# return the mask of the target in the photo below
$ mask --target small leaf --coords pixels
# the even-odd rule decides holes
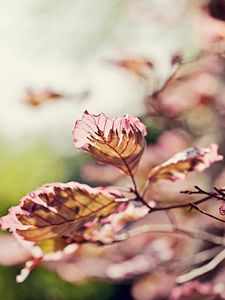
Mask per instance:
[[[57,92],[52,89],[48,88],[43,88],[45,89],[38,90],[31,88],[27,89],[26,88],[24,99],[21,100],[26,104],[30,106],[36,107],[41,106],[47,102],[53,102],[65,100],[83,100],[89,97],[90,93],[88,90],[80,91],[82,92],[72,94],[64,93]]]
[[[121,60],[114,62],[114,63],[120,67],[127,69],[127,70],[141,78],[148,79],[149,72],[154,68],[154,66],[152,62],[148,60],[140,59],[123,59],[125,60]]]
[[[63,98],[63,95],[54,91],[49,89],[45,89],[38,91],[36,91],[32,89],[28,89],[27,88],[25,97],[23,101],[27,104],[31,106],[38,106],[48,101],[55,101],[61,99],[59,98]]]
[[[85,224],[105,218],[112,213],[115,213],[121,203],[116,201],[117,198],[121,198],[123,196],[111,189],[91,188],[89,186],[73,182],[64,184],[58,183],[47,185],[42,187],[22,198],[19,205],[10,209],[9,214],[1,218],[1,226],[3,230],[9,229],[17,238],[31,253],[35,257],[39,257],[46,253],[53,253],[63,249],[69,244],[75,242],[84,242],[83,231],[86,229]]]
[[[222,160],[223,156],[218,154],[218,145],[213,144],[208,148],[194,147],[178,153],[173,156],[168,160],[161,164],[153,168],[150,172],[148,177],[150,182],[156,182],[160,180],[169,180],[174,181],[185,178],[190,171],[196,171],[200,172],[204,170],[210,166],[214,162]]]
[[[83,115],[82,120],[78,120],[75,125],[73,132],[74,141],[75,147],[91,154],[98,162],[110,164],[118,168],[128,175],[131,175],[131,172],[135,172],[136,170],[145,147],[145,141],[144,137],[146,134],[146,128],[138,119],[128,115],[126,115],[120,118],[109,119],[102,113],[98,115],[94,115],[90,114],[86,111]]]

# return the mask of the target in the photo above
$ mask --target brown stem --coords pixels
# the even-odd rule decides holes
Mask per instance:
[[[204,191],[204,190],[197,186],[195,186],[196,191],[182,191],[181,193],[192,195],[193,194],[202,194],[207,195],[212,197],[210,198],[215,198],[219,200],[225,200],[225,195],[223,191],[224,190],[219,189],[215,187],[214,186],[214,191],[215,189],[216,193]]]
[[[224,220],[213,215],[199,208],[196,204],[192,203],[190,205],[196,210],[201,213],[211,218],[221,222],[225,223],[225,220]]]
[[[210,196],[208,196],[204,198],[191,203],[190,202],[186,203],[178,204],[167,206],[155,207],[151,208],[151,211],[149,213],[160,211],[162,211],[174,209],[187,208],[187,207],[191,208],[192,206],[192,204],[198,205],[207,201],[213,197]]]
[[[130,168],[128,163],[127,162],[116,149],[109,145],[105,139],[104,135],[102,133],[101,135],[101,131],[94,118],[94,121],[98,130],[99,130],[100,134],[101,137],[105,144],[113,150],[120,158],[126,168],[128,172],[128,174],[131,179],[133,186],[134,190],[133,191],[136,196],[143,204],[149,208],[151,208],[145,202],[142,198],[139,193],[135,179],[131,169]]]

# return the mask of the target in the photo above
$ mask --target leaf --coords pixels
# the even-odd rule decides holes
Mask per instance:
[[[31,106],[38,106],[48,101],[55,101],[61,99],[59,98],[63,98],[63,95],[54,91],[49,89],[45,89],[38,91],[36,91],[32,89],[28,89],[27,88],[25,97],[23,101],[27,104]]]
[[[126,69],[132,73],[144,79],[148,79],[148,74],[154,67],[153,63],[151,61],[142,59],[123,59],[125,60],[121,60],[114,62],[118,66]]]
[[[128,175],[135,172],[136,170],[145,147],[145,141],[144,136],[147,135],[145,126],[136,118],[129,115],[125,115],[120,118],[109,119],[102,113],[98,115],[93,115],[85,111],[83,115],[82,120],[78,120],[75,124],[73,132],[74,143],[75,147],[89,153],[99,162],[112,165],[118,168]]]
[[[105,244],[112,243],[116,241],[115,237],[118,232],[125,228],[130,224],[146,216],[149,212],[149,208],[145,206],[140,207],[136,206],[132,203],[127,204],[129,205],[124,205],[120,207],[120,211],[118,213],[112,214],[105,219],[89,229],[85,230],[85,236],[88,240],[95,241],[100,241]]]
[[[196,171],[200,172],[204,170],[210,166],[214,162],[222,160],[223,156],[218,154],[218,145],[212,143],[209,148],[205,148],[197,147],[190,148],[178,153],[173,156],[168,160],[161,164],[153,168],[150,172],[148,177],[150,182],[156,182],[160,180],[169,180],[174,181],[185,178],[190,171]]]
[[[52,89],[48,88],[40,89],[42,90],[37,90],[30,88],[25,91],[25,94],[24,99],[21,100],[26,104],[30,106],[36,107],[41,106],[47,102],[54,102],[64,100],[83,100],[89,97],[90,93],[87,89],[78,93],[72,94],[63,93],[57,92]]]
[[[9,214],[1,218],[1,226],[3,230],[9,229],[26,248],[31,252],[34,257],[39,257],[46,253],[53,253],[63,249],[69,244],[75,242],[84,242],[83,232],[86,228],[86,224],[106,217],[112,213],[115,213],[119,207],[120,202],[115,201],[123,196],[111,189],[91,188],[89,186],[73,182],[64,184],[57,183],[46,185],[42,187],[22,198],[19,205],[10,209]]]

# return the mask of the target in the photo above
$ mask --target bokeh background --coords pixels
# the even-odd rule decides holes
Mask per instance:
[[[221,1],[155,0],[25,0],[17,2],[12,0],[0,2],[0,173],[0,214],[4,215],[10,206],[16,205],[22,196],[45,183],[52,182],[66,182],[72,180],[89,183],[93,185],[119,182],[119,175],[110,169],[104,169],[104,181],[100,176],[96,167],[87,155],[79,153],[74,149],[72,139],[72,128],[75,121],[86,108],[93,113],[104,112],[111,117],[128,113],[141,117],[149,129],[148,141],[149,147],[146,159],[149,167],[161,162],[177,151],[192,145],[206,146],[211,142],[218,142],[221,146],[221,153],[225,152],[223,129],[223,122],[225,105],[224,96],[224,73],[223,42],[225,35],[225,9]],[[16,284],[15,277],[21,267],[5,266],[4,253],[0,259],[0,298],[7,300],[32,300],[39,299],[54,300],[75,299],[79,300],[100,299],[153,299],[144,296],[137,291],[131,293],[131,282],[116,283],[92,280],[78,285],[73,285],[63,280],[54,272],[38,267],[23,284]],[[145,69],[144,77],[117,64],[124,60],[143,60],[149,62],[150,67]],[[185,64],[178,81],[166,87],[160,94],[156,94],[174,72],[181,60]],[[211,176],[200,177],[205,187],[213,180],[224,181],[218,175],[223,173],[223,164],[213,169]],[[191,184],[197,181],[193,176]]]

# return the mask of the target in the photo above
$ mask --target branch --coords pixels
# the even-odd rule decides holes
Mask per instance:
[[[192,206],[192,204],[197,205],[198,205],[207,201],[213,197],[211,195],[206,197],[191,203],[190,202],[186,203],[172,205],[168,206],[164,206],[151,208],[150,214],[152,212],[168,210],[175,209],[177,209],[189,207],[191,208]]]
[[[195,186],[196,191],[182,191],[181,193],[192,195],[193,194],[202,194],[207,195],[212,197],[210,198],[215,198],[219,200],[224,200],[225,202],[225,194],[223,189],[221,189],[214,187],[213,188],[216,192],[216,193],[204,191],[204,190],[197,186]]]
[[[225,220],[224,220],[213,215],[199,208],[196,204],[192,203],[190,203],[190,204],[194,209],[203,214],[211,218],[221,222],[225,223]]]
[[[207,232],[201,231],[195,231],[197,230],[189,231],[188,230],[181,228],[173,228],[175,227],[170,225],[164,224],[155,225],[153,224],[149,224],[134,228],[124,233],[114,235],[114,241],[111,243],[116,242],[118,242],[126,240],[126,239],[134,237],[140,234],[149,233],[176,234],[178,234],[190,237],[196,239],[198,239],[206,241],[212,243],[216,245],[224,246],[225,248],[225,238]]]
[[[224,247],[222,246],[214,246],[214,247],[195,253],[187,258],[177,262],[172,263],[170,268],[169,269],[171,272],[176,271],[176,272],[184,270],[191,264],[192,266],[201,264],[211,259],[221,251],[221,247]]]
[[[148,201],[144,199],[144,196],[146,192],[149,187],[149,185],[145,185],[144,190],[141,197],[138,191],[134,189],[133,191],[131,188],[131,193],[132,191],[135,195],[137,200],[138,200],[141,202],[150,209],[149,213],[155,212],[158,211],[163,211],[167,210],[184,208],[188,207],[192,208],[191,205],[193,204],[198,205],[207,201],[213,197],[214,196],[209,193],[203,192],[208,196],[206,197],[191,203],[190,202],[186,203],[178,204],[168,206],[154,207],[150,207],[152,206],[148,205]],[[198,194],[201,192],[193,191],[184,191],[180,193],[191,194]],[[199,187],[194,187],[197,188]]]
[[[194,269],[187,273],[177,277],[176,282],[176,283],[181,284],[191,280],[204,274],[215,269],[225,258],[225,248],[208,263],[198,268]]]
[[[165,211],[168,217],[170,222],[173,226],[176,231],[177,227],[176,220],[172,215],[168,213],[168,211],[174,209],[178,209],[187,207],[192,208],[205,215],[211,218],[220,222],[225,223],[225,220],[220,218],[205,211],[198,207],[198,205],[203,203],[214,197],[216,197],[215,193],[210,193],[203,190],[197,186],[195,186],[196,191],[184,191],[180,193],[191,194],[205,194],[206,196],[207,197],[201,199],[194,202],[190,202],[181,204],[169,205],[171,206],[152,207],[148,205],[148,201],[144,200],[143,196],[141,196],[137,190],[133,191],[137,198],[136,199],[143,203],[146,206],[150,209],[149,214],[154,212],[161,211]],[[225,196],[225,195],[223,191],[216,188],[214,188],[219,194],[220,195],[216,198],[222,200],[222,198],[220,198]],[[144,192],[145,193],[146,192],[146,188],[145,187]]]

